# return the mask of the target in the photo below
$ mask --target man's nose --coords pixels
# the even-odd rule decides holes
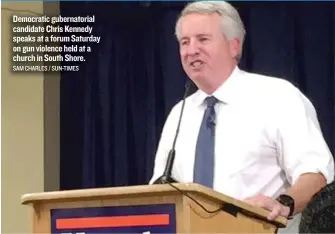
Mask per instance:
[[[192,40],[191,40],[187,49],[188,54],[191,55],[195,55],[199,53],[199,46],[197,42],[198,41]]]

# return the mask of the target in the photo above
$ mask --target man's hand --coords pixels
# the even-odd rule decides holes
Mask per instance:
[[[276,200],[275,200],[270,197],[261,194],[252,197],[246,198],[244,201],[250,204],[250,205],[260,207],[270,211],[270,213],[267,218],[269,219],[267,220],[273,220],[279,216],[283,216],[287,218],[290,212],[290,208],[286,206],[283,205]]]

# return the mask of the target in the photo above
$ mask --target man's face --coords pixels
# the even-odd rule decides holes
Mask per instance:
[[[238,52],[238,40],[228,41],[224,35],[221,26],[221,20],[218,14],[197,14],[193,13],[182,17],[180,22],[179,35],[180,54],[183,67],[187,75],[196,83],[208,83],[214,79],[219,79],[229,67],[235,62],[235,58]]]

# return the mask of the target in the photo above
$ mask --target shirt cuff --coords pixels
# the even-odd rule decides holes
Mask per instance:
[[[334,179],[334,171],[329,170],[331,169],[325,168],[321,169],[316,167],[312,167],[307,165],[302,165],[300,166],[294,170],[291,183],[293,185],[297,182],[298,178],[303,174],[308,173],[318,173],[322,174],[325,178],[327,182],[327,184],[330,184]]]

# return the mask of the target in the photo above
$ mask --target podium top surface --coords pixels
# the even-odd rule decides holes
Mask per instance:
[[[228,203],[240,208],[244,211],[257,216],[265,220],[269,212],[261,208],[252,206],[240,200],[228,196],[201,185],[193,183],[177,183],[172,185],[167,184],[157,185],[148,185],[128,186],[120,187],[98,188],[88,189],[72,190],[58,191],[24,194],[21,198],[21,204],[28,204],[40,202],[50,202],[65,201],[83,199],[91,199],[111,198],[119,196],[139,196],[163,194],[179,194],[186,193],[189,195],[196,194],[204,196],[217,202],[223,204]],[[273,221],[276,225],[286,226],[288,220],[284,217],[279,217]]]

